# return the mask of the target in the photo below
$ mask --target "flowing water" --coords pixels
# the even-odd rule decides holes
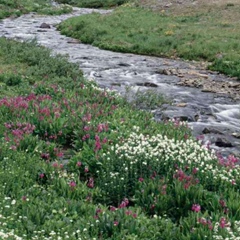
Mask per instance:
[[[193,129],[193,134],[196,136],[204,134],[205,140],[211,140],[211,147],[224,154],[232,153],[240,157],[240,96],[235,94],[234,98],[220,92],[216,93],[209,91],[203,91],[201,88],[179,85],[182,79],[190,72],[189,79],[196,78],[203,78],[218,84],[231,82],[235,87],[238,82],[225,76],[209,71],[205,70],[198,64],[176,60],[128,54],[118,53],[99,49],[93,46],[79,43],[68,37],[62,36],[56,29],[56,25],[69,17],[98,12],[104,14],[110,12],[105,10],[81,9],[75,8],[71,14],[56,16],[41,16],[33,13],[25,15],[15,19],[5,19],[0,22],[0,36],[15,39],[21,41],[36,39],[39,44],[51,49],[53,53],[66,54],[69,56],[69,61],[77,63],[84,73],[87,78],[93,79],[102,87],[112,88],[124,94],[126,87],[132,86],[132,91],[152,89],[158,93],[163,95],[172,100],[172,104],[166,104],[154,111],[156,120],[161,120],[171,118],[178,118],[182,120],[187,120]],[[39,27],[43,23],[50,24],[50,28],[43,29]]]

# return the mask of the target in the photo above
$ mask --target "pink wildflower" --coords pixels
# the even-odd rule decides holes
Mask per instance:
[[[88,187],[90,188],[94,188],[94,179],[92,178],[90,178],[87,184]]]
[[[47,153],[42,153],[41,156],[42,159],[44,159],[48,160],[50,157],[51,156]]]
[[[99,208],[97,208],[96,211],[96,215],[99,215],[97,214],[102,213],[102,210]]]
[[[51,165],[55,168],[58,168],[58,164],[59,163],[55,162]]]
[[[220,226],[219,224],[220,228],[224,228],[228,226],[226,219],[223,217],[220,219]]]
[[[232,180],[231,183],[232,185],[236,185],[236,181],[234,180]]]
[[[110,211],[116,211],[118,209],[116,207],[112,206],[110,206]]]
[[[118,208],[124,208],[128,206],[129,202],[129,201],[126,197],[121,203]]]
[[[127,215],[132,215],[132,211],[130,210],[128,210],[124,213]]]
[[[70,188],[73,190],[74,190],[76,186],[76,182],[72,181],[69,183]]]
[[[27,197],[26,196],[22,196],[22,201],[26,201],[27,199]]]
[[[192,207],[192,211],[196,212],[200,212],[201,210],[201,206],[198,204],[193,204]]]
[[[226,202],[222,199],[220,199],[219,202],[222,207],[226,207]]]
[[[198,169],[197,168],[193,168],[192,173],[192,174],[196,174],[198,171]]]
[[[41,179],[44,178],[45,174],[44,173],[40,173],[42,174],[39,174],[39,176]]]
[[[137,180],[140,182],[143,182],[144,180],[145,179],[141,177]]]
[[[77,167],[81,167],[82,164],[79,160],[76,164]]]

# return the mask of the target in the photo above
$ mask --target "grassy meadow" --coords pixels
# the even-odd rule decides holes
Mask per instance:
[[[40,14],[44,14],[53,15],[67,13],[71,12],[72,10],[71,6],[67,5],[63,5],[56,7],[55,7],[50,4],[50,0],[33,0],[35,1],[27,0],[0,0],[0,19],[2,19],[8,17],[18,17],[23,14],[25,14],[31,12],[36,12]]]
[[[175,120],[156,122],[152,114],[137,107],[152,108],[166,101],[163,96],[156,96],[154,92],[146,95],[139,93],[133,98],[134,102],[130,103],[115,92],[107,89],[100,89],[95,82],[85,79],[77,64],[70,63],[62,56],[51,57],[50,51],[34,43],[20,43],[0,37],[0,239],[15,240],[98,240],[165,240],[240,239],[240,167],[237,158],[231,155],[226,158],[216,154],[202,143],[202,138],[194,139],[186,123]],[[126,46],[132,46],[122,41],[123,33],[123,26],[129,27],[130,23],[122,17],[126,15],[127,20],[132,15],[132,22],[142,14],[142,22],[151,29],[151,19],[149,13],[155,19],[162,19],[162,27],[172,31],[163,37],[173,37],[177,29],[168,26],[169,16],[156,14],[144,9],[125,6],[115,11],[112,15],[102,16],[95,14],[70,20],[60,26],[63,32],[79,35],[80,30],[86,40],[91,31],[98,40],[99,45],[108,43],[112,50],[127,51]],[[119,37],[117,45],[113,37],[104,31],[107,24],[113,25]],[[133,38],[136,31],[143,31],[135,36],[142,50],[141,39],[145,37],[147,27],[133,30]],[[144,22],[146,16],[150,17],[148,22]],[[98,39],[105,35],[105,40]]]
[[[134,3],[128,3],[116,9],[112,14],[102,15],[96,13],[73,18],[61,23],[58,29],[65,35],[80,39],[83,43],[87,43],[105,49],[116,51],[173,58],[182,58],[188,60],[193,60],[210,62],[209,68],[240,79],[240,45],[239,41],[240,29],[240,22],[235,20],[240,18],[240,3],[227,3],[219,5],[203,5],[193,8],[181,8],[181,11],[177,11],[177,7],[172,10],[165,9],[161,9],[153,11],[148,5],[141,3],[142,1],[134,1]]]
[[[58,56],[52,58],[49,51],[32,43],[20,43],[0,38],[0,159],[1,163],[0,168],[0,235],[1,239],[151,239],[204,239],[205,235],[207,239],[237,239],[240,233],[239,191],[240,175],[238,160],[233,156],[224,159],[201,144],[201,137],[197,141],[191,137],[191,132],[186,123],[175,121],[161,123],[155,122],[151,113],[136,108],[115,92],[98,88],[95,83],[84,79],[77,65],[68,63],[64,57]]]

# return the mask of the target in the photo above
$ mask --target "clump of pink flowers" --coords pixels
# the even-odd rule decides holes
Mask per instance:
[[[75,189],[77,185],[75,181],[71,181],[69,184],[69,186],[71,190],[75,190]]]
[[[200,212],[201,210],[201,206],[198,204],[193,204],[191,210],[192,208],[192,211],[196,212]]]

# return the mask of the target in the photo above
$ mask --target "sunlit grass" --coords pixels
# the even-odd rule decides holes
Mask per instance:
[[[64,5],[56,7],[52,6],[50,1],[48,0],[38,0],[34,1],[28,0],[0,0],[0,19],[8,17],[18,17],[23,14],[31,12],[37,12],[41,14],[46,14],[50,15],[68,13],[72,11],[72,7]]]
[[[96,13],[68,19],[59,26],[61,33],[81,40],[82,42],[92,44],[101,48],[117,51],[158,56],[164,56],[172,58],[179,57],[185,59],[211,62],[210,68],[232,76],[240,77],[240,46],[239,42],[240,26],[239,22],[234,21],[230,18],[227,22],[226,16],[240,8],[240,4],[218,9],[219,11],[213,9],[201,11],[201,9],[197,11],[183,14],[178,14],[174,15],[164,11],[156,12],[147,9],[123,6],[115,10],[112,14],[102,15]],[[228,12],[222,16],[222,12]]]

